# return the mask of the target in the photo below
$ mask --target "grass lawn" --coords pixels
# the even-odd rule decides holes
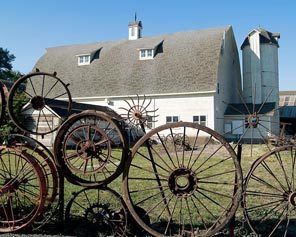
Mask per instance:
[[[202,230],[208,230],[229,220],[235,179],[235,165],[227,150],[218,143],[212,142],[203,149],[204,143],[197,143],[193,146],[194,141],[190,141],[192,149],[176,150],[170,147],[166,153],[161,145],[154,145],[152,151],[155,167],[153,167],[148,151],[146,147],[140,147],[134,157],[128,176],[128,191],[132,203],[141,208],[136,210],[144,222],[161,233],[172,234],[177,233],[180,229],[198,232]],[[295,158],[294,153],[288,150],[273,154],[257,167],[249,180],[247,190],[246,205],[252,224],[256,226],[255,230],[262,234],[269,232],[278,224],[273,236],[282,236],[288,223],[291,227],[287,236],[295,236],[295,222],[296,216],[295,205],[277,205],[285,202],[284,191],[295,191],[293,172],[295,172]],[[251,158],[250,145],[243,145],[241,165],[244,177],[246,177],[254,161],[269,150],[265,145],[253,145]],[[85,211],[98,201],[98,192],[94,190],[86,195],[77,195],[75,201],[78,205],[71,207],[71,216],[85,216]],[[112,193],[106,192],[100,196],[100,203],[108,205],[109,209],[120,210],[120,200]],[[82,188],[65,181],[65,205],[69,202],[75,193],[79,192]],[[121,195],[123,194],[122,185],[122,175],[108,186]],[[0,167],[3,175],[6,166],[15,169],[15,164],[10,162],[7,155],[1,157]],[[163,190],[161,193],[155,174],[156,167]],[[172,175],[176,170],[180,170],[180,166],[184,168],[184,173]],[[240,211],[236,216],[240,220],[244,219]],[[193,181],[188,181],[188,177],[198,177]],[[187,170],[192,170],[194,175],[187,173]],[[171,184],[178,185],[177,191]],[[0,181],[0,185],[4,184],[2,176]],[[0,198],[0,202],[4,203],[4,199]],[[188,188],[188,183],[194,186]]]

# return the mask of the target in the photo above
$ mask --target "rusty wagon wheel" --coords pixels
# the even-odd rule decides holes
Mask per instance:
[[[5,90],[6,88],[4,84],[0,81],[0,125],[2,125],[4,113],[5,113],[6,103],[5,94]]]
[[[66,118],[70,115],[72,103],[70,92],[67,85],[62,82],[56,75],[42,72],[34,72],[26,75],[17,80],[11,88],[8,99],[8,112],[12,120],[18,128],[25,132],[37,135],[46,135],[58,129],[60,123],[59,120],[60,118],[57,113],[57,110],[65,109],[66,113],[63,117]],[[62,98],[67,101],[61,101]]]
[[[242,171],[234,151],[224,138],[214,131],[208,128],[195,123],[180,122],[163,125],[149,132],[136,143],[132,150],[132,156],[128,158],[123,177],[123,185],[124,197],[129,210],[138,223],[147,231],[154,236],[212,236],[224,227],[235,213],[242,194]],[[183,150],[178,150],[175,142],[169,145],[164,142],[163,137],[175,133],[182,133],[184,141],[188,135],[190,150],[183,146]],[[138,214],[135,207],[146,210],[142,214]],[[157,140],[158,144],[149,142],[150,139]],[[150,223],[143,221],[149,215]]]
[[[2,146],[0,149],[0,167],[1,171],[0,176],[1,176],[0,183],[0,233],[5,233],[17,231],[26,228],[32,224],[43,210],[45,202],[45,198],[47,193],[46,181],[44,173],[41,167],[34,157],[29,154],[25,151],[21,150],[17,147]]]
[[[285,146],[276,148],[256,160],[253,164],[246,178],[245,183],[244,206],[244,212],[247,220],[252,230],[257,234],[261,236],[296,236],[296,182],[296,146]]]
[[[176,133],[174,134],[169,134],[166,136],[164,141],[168,146],[173,145],[173,142],[176,146],[177,151],[178,150],[182,150],[184,146],[185,149],[190,149],[189,137],[186,134],[184,138],[182,133]]]
[[[126,236],[127,232],[128,212],[123,200],[118,193],[111,189],[106,187],[98,189],[85,188],[74,194],[66,207],[65,216],[66,227],[69,227],[71,233],[75,232],[79,236],[80,232],[85,234],[88,233],[92,236],[109,236]]]
[[[54,145],[54,150],[55,158],[57,163],[65,173],[66,178],[72,183],[87,187],[96,187],[108,184],[119,176],[122,172],[124,163],[128,155],[128,150],[124,134],[118,121],[105,113],[94,111],[84,111],[69,118],[62,126],[59,130]]]
[[[59,194],[59,178],[60,178],[58,170],[54,162],[54,159],[52,154],[43,144],[32,138],[22,135],[17,134],[9,135],[8,142],[9,146],[13,146],[19,149],[24,151],[36,159],[36,160],[41,167],[45,175],[45,179],[47,187],[47,194],[45,200],[44,207],[42,213],[39,213],[38,218],[33,222],[32,226],[34,230],[38,229],[42,227],[51,220],[51,219],[56,213],[59,206],[58,196]]]

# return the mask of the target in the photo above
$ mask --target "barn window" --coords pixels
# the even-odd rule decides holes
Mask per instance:
[[[90,55],[82,55],[78,56],[78,63],[79,67],[81,65],[89,65],[90,63]]]
[[[224,132],[227,133],[231,133],[232,131],[232,122],[230,121],[226,122],[225,121],[224,128]]]
[[[151,129],[152,127],[153,129],[153,120],[152,116],[147,116],[147,127]]]
[[[152,49],[141,49],[139,52],[139,58],[140,60],[153,59],[154,55],[154,50]]]
[[[198,123],[204,126],[208,125],[207,124],[207,119],[206,115],[195,115],[197,116],[193,116],[193,121],[194,123]]]
[[[284,106],[289,105],[290,97],[291,96],[287,96],[285,97]]]
[[[168,123],[179,122],[179,116],[166,116],[166,123]]]

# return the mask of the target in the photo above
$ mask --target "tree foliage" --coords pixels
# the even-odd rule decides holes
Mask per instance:
[[[13,70],[12,62],[15,60],[15,56],[12,54],[6,49],[4,49],[0,47],[0,79],[5,85],[5,81],[13,82],[16,81],[20,76],[21,78],[21,73]],[[11,120],[6,110],[3,115],[3,120],[1,125],[0,126],[0,141],[1,143],[6,140],[6,139],[9,134],[18,132],[18,130]],[[20,117],[21,116],[21,112],[20,114],[21,109],[22,101],[26,99],[23,93],[18,94],[18,100],[15,101],[14,108],[17,113]],[[0,107],[6,101],[0,101]]]
[[[12,63],[15,59],[15,56],[12,54],[6,49],[4,49],[0,47],[0,80],[14,81],[18,79],[21,75],[21,73],[17,71],[12,70],[13,66],[12,67]]]

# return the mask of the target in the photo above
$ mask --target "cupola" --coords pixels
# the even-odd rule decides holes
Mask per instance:
[[[142,37],[142,22],[137,20],[137,17],[135,13],[135,19],[134,21],[129,23],[128,25],[129,33],[129,40],[136,40]]]

